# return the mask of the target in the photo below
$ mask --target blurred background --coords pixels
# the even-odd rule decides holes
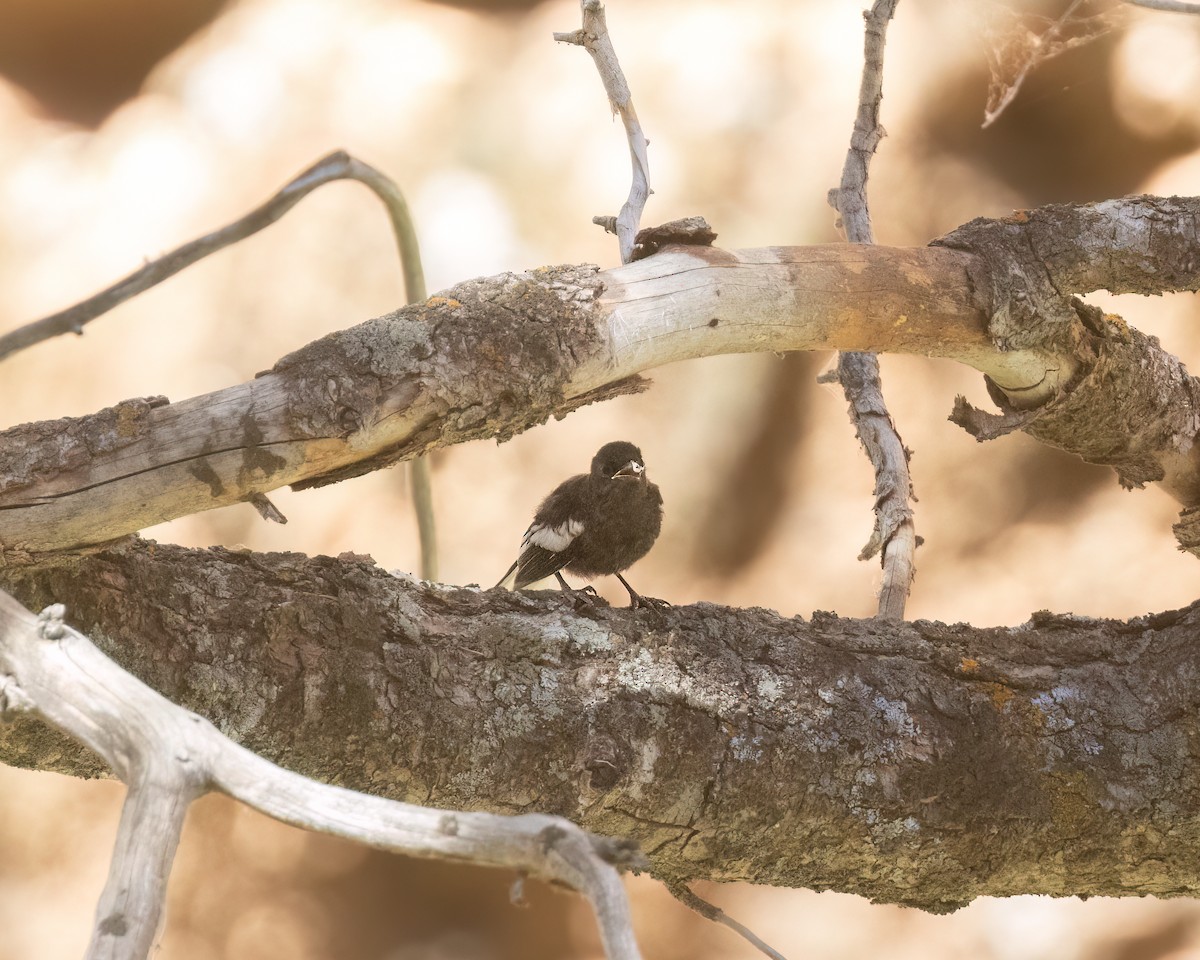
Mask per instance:
[[[2,0],[0,33],[0,332],[72,304],[165,250],[240,216],[325,152],[341,146],[396,179],[415,211],[431,291],[477,275],[563,262],[616,263],[616,244],[589,221],[617,211],[629,187],[628,153],[588,55],[550,38],[580,23],[575,0],[428,3],[409,0]],[[696,600],[863,617],[874,612],[878,565],[855,560],[871,529],[872,475],[846,419],[840,389],[815,384],[830,355],[719,357],[655,371],[650,392],[589,408],[507,442],[460,445],[432,456],[444,581],[490,585],[505,570],[538,499],[611,438],[638,442],[667,502],[662,540],[629,576],[639,591],[681,604]],[[919,245],[969,219],[1047,202],[1097,200],[1135,192],[1200,193],[1200,18],[1080,3],[1061,36],[1095,38],[1038,67],[996,124],[981,130],[992,64],[1014,73],[1029,42],[1068,5],[903,0],[888,40],[882,143],[870,181],[876,239],[890,245]],[[865,0],[609,0],[608,23],[651,143],[652,196],[644,223],[703,213],[728,248],[837,241],[825,194],[838,179],[857,97]],[[1120,618],[1185,605],[1196,598],[1200,567],[1177,550],[1170,528],[1178,507],[1159,491],[1121,492],[1112,474],[1015,436],[982,446],[945,420],[956,392],[986,405],[981,376],[944,361],[883,357],[885,389],[912,459],[921,547],[910,616],[988,625],[1021,623],[1036,609]],[[509,905],[507,875],[401,859],[285,828],[216,797],[192,812],[173,879],[164,956],[186,960],[382,960],[600,957],[591,915],[574,898],[533,886],[527,910]],[[241,382],[308,340],[394,309],[404,294],[386,217],[367,189],[348,183],[325,186],[269,230],[200,264],[88,327],[85,337],[51,340],[4,363],[0,426],[90,412],[128,397],[166,393],[173,401]],[[792,958],[1200,958],[1200,907],[1188,901],[983,900],[950,917],[934,917],[834,894],[701,884],[699,889]],[[0,768],[0,960],[81,956],[115,832],[121,786]],[[159,540],[317,553],[368,552],[385,568],[417,569],[417,539],[403,468],[310,492],[272,494],[290,524],[266,525],[249,506],[213,511],[146,531]],[[757,956],[731,934],[688,913],[650,880],[630,881],[640,937],[651,959]],[[1200,348],[1200,304],[1194,294],[1142,299],[1092,296],[1187,359]],[[623,603],[619,583],[600,581],[602,593]]]

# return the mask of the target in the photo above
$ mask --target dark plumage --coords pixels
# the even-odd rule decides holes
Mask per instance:
[[[554,574],[565,591],[587,596],[581,591],[573,591],[559,573],[562,569],[586,577],[615,574],[630,594],[632,608],[662,602],[639,596],[620,574],[648,552],[660,532],[662,517],[662,498],[658,486],[648,481],[641,452],[633,443],[620,441],[604,444],[593,458],[590,473],[574,476],[563,482],[543,500],[524,536],[519,556],[498,584],[502,584],[515,574],[513,589],[518,590]]]

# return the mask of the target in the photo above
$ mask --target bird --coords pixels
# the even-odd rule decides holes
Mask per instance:
[[[629,441],[613,441],[602,446],[592,459],[589,473],[573,476],[561,483],[541,503],[523,537],[518,557],[496,586],[500,586],[516,573],[512,589],[519,590],[553,574],[564,591],[575,596],[577,603],[591,603],[596,594],[593,587],[574,591],[562,576],[562,569],[586,577],[614,574],[630,594],[630,608],[665,606],[665,601],[639,595],[620,574],[648,552],[660,533],[663,510],[659,486],[649,481],[640,449]]]

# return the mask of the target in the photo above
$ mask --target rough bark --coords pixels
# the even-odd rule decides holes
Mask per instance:
[[[118,549],[5,572],[5,585],[30,607],[65,600],[70,621],[143,680],[262,755],[325,781],[405,800],[450,807],[563,814],[596,832],[637,839],[666,879],[705,877],[847,891],[935,910],[951,909],[981,894],[1194,895],[1200,891],[1200,834],[1192,816],[1200,800],[1200,675],[1193,657],[1200,607],[1123,623],[1041,613],[1016,629],[844,620],[830,614],[786,620],[769,611],[698,605],[655,614],[605,608],[578,615],[561,596],[427,586],[390,576],[364,559],[201,551],[131,541]],[[95,758],[29,720],[0,728],[0,759],[82,775],[100,773]]]

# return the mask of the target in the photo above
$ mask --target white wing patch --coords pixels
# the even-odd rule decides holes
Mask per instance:
[[[565,549],[583,532],[584,526],[583,522],[575,519],[570,519],[555,527],[538,524],[531,525],[524,536],[522,546],[534,545],[555,553],[560,552]]]

